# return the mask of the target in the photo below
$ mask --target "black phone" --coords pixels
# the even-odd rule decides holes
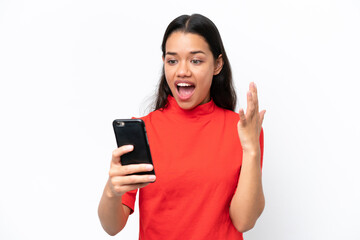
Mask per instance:
[[[146,129],[143,120],[139,119],[117,119],[113,121],[113,126],[118,147],[125,145],[134,145],[134,150],[121,156],[121,164],[124,165],[145,163],[154,165],[153,164],[150,149],[147,137]],[[151,174],[155,175],[154,168],[152,171],[135,173],[133,174],[138,175]]]

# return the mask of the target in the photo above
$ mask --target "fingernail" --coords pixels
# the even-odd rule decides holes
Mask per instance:
[[[133,145],[126,145],[125,148],[125,150],[132,150],[133,149]]]
[[[150,170],[149,171],[153,169],[153,166],[151,165],[146,165],[146,170]]]
[[[149,180],[154,181],[156,178],[156,176],[154,175],[152,175],[148,177]]]

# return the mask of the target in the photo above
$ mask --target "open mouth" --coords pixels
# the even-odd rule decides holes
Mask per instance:
[[[180,99],[185,100],[189,99],[193,94],[195,89],[195,85],[189,82],[176,82],[175,85],[177,90],[178,96],[179,94]]]

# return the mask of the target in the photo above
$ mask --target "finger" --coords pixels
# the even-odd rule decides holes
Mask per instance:
[[[136,164],[124,165],[114,164],[116,165],[112,166],[109,172],[109,176],[111,177],[116,176],[124,176],[140,172],[147,172],[153,170],[153,165],[149,164]]]
[[[121,186],[114,186],[113,188],[116,193],[119,194],[125,193],[133,190],[147,186],[150,183],[142,183],[140,184],[125,185]]]
[[[259,119],[260,123],[260,127],[262,125],[265,113],[266,113],[266,110],[263,110],[259,113],[260,117],[260,121]]]
[[[126,153],[131,152],[133,149],[134,148],[133,145],[125,145],[123,146],[122,146],[114,150],[112,154],[112,163],[116,164],[120,164],[121,165],[120,161],[120,157]]]
[[[255,83],[253,82],[251,82],[249,88],[252,94],[252,98],[254,105],[255,110],[256,112],[260,111],[258,109],[258,98],[257,87]]]
[[[253,82],[252,81],[249,85],[249,89],[252,93],[257,94],[257,87],[255,83]]]
[[[114,186],[130,185],[135,184],[139,184],[153,182],[156,180],[156,176],[154,175],[131,175],[127,176],[118,176],[110,178],[111,184]]]
[[[243,126],[247,125],[246,124],[246,117],[243,109],[241,108],[239,111],[239,120],[240,118],[239,123]]]
[[[247,102],[246,117],[247,119],[251,119],[253,117],[255,110],[255,108],[253,100],[253,95],[251,91],[248,91],[247,94]]]

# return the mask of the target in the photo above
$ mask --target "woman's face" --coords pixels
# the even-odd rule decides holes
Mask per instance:
[[[192,109],[199,105],[210,101],[210,91],[213,75],[218,74],[221,70],[223,63],[221,55],[215,60],[209,46],[203,37],[197,34],[180,32],[173,32],[167,40],[165,48],[164,67],[166,80],[175,99],[181,108],[186,109]]]

